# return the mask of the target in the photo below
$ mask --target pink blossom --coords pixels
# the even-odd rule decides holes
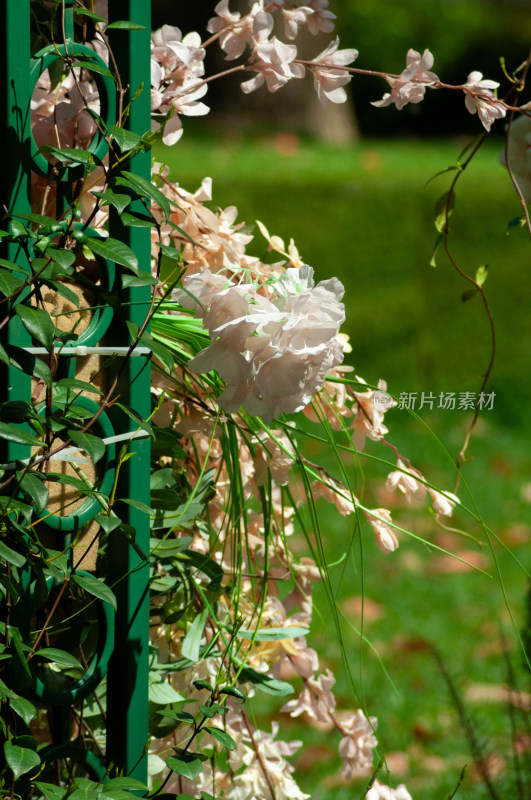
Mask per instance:
[[[406,68],[398,78],[386,77],[386,79],[391,86],[391,93],[386,93],[381,101],[373,101],[371,104],[377,107],[384,107],[394,103],[399,111],[408,103],[419,103],[424,97],[426,87],[438,81],[438,76],[428,70],[433,66],[434,57],[427,48],[422,55],[411,48],[407,53]]]
[[[348,779],[357,770],[364,770],[372,767],[372,749],[378,745],[374,732],[378,720],[374,717],[367,718],[359,708],[355,713],[351,713],[339,721],[339,727],[344,736],[339,745],[339,751],[344,763],[342,774]]]
[[[402,461],[398,459],[398,470],[391,472],[388,477],[386,483],[386,490],[393,491],[398,488],[406,497],[407,502],[411,502],[412,499],[420,499],[424,498],[426,491],[424,484],[419,482],[417,478],[422,478],[421,474],[414,470],[406,468]]]
[[[226,53],[226,60],[232,60],[241,56],[245,48],[252,41],[254,16],[263,9],[261,3],[254,3],[250,13],[242,18],[239,12],[233,13],[229,11],[228,4],[229,0],[221,0],[214,9],[217,16],[210,19],[206,28],[211,34],[216,34],[222,31],[219,40],[220,46]]]
[[[312,268],[306,265],[300,268],[290,268],[273,284],[271,300],[258,293],[252,284],[231,285],[212,298],[210,308],[202,308],[201,314],[214,342],[190,361],[190,368],[197,372],[207,372],[215,368],[228,386],[219,398],[220,405],[231,414],[242,406],[249,414],[266,420],[300,410],[309,403],[324,381],[329,371],[340,363],[343,357],[343,347],[336,334],[344,318],[344,308],[340,300],[343,294],[343,285],[335,278],[314,285]],[[204,279],[210,286],[214,276],[207,270],[184,280],[186,288],[191,290],[202,304],[204,293],[199,284]],[[190,304],[189,295],[180,290],[175,297],[185,306]]]
[[[334,29],[334,22],[336,15],[328,10],[329,0],[308,0],[307,5],[313,9],[314,13],[308,19],[307,25],[310,33],[315,35],[321,32],[326,33],[331,33]]]
[[[262,43],[258,42],[255,46],[249,62],[250,68],[258,72],[255,77],[241,84],[241,88],[244,93],[249,93],[257,89],[265,82],[269,91],[274,92],[283,86],[292,78],[303,78],[305,73],[305,66],[293,62],[297,54],[296,46],[286,44],[274,37]]]
[[[363,450],[366,436],[375,441],[381,440],[388,430],[383,423],[385,412],[396,405],[396,401],[391,398],[382,404],[382,393],[385,393],[387,386],[385,381],[380,380],[376,391],[371,390],[361,393],[356,392],[352,393],[356,403],[356,411],[352,425],[354,443],[357,450]],[[384,394],[383,397],[391,397]]]
[[[281,709],[282,712],[289,713],[291,717],[297,717],[304,713],[312,719],[318,722],[326,723],[330,721],[330,716],[336,708],[336,702],[331,690],[336,680],[328,668],[325,673],[320,674],[317,679],[309,678],[305,681],[304,687],[298,698],[290,700]]]
[[[395,531],[392,526],[392,520],[390,512],[386,509],[381,508],[368,511],[365,511],[365,515],[372,526],[378,548],[384,553],[392,552],[398,548],[399,544]]]
[[[359,51],[352,49],[338,50],[339,38],[337,38],[320,54],[311,63],[317,65],[311,67],[314,77],[314,86],[320,101],[323,105],[327,99],[335,103],[341,103],[346,101],[347,95],[343,87],[350,81],[351,75],[346,69],[342,68],[356,59]]]
[[[394,789],[381,783],[380,781],[375,780],[365,796],[364,800],[412,800],[411,796],[407,790],[404,784],[400,784]]]
[[[462,86],[465,93],[465,104],[468,111],[473,114],[477,113],[485,129],[489,131],[494,120],[498,118],[504,118],[506,114],[506,109],[505,104],[498,100],[492,90],[498,88],[499,83],[488,79],[483,79],[482,73],[474,71],[468,75],[467,82]]]
[[[284,18],[285,32],[286,38],[290,40],[296,39],[298,31],[298,26],[306,24],[310,16],[314,15],[314,10],[307,6],[301,6],[293,9],[281,8],[281,12]]]
[[[330,478],[327,483],[320,481],[313,481],[311,487],[312,497],[315,499],[322,497],[330,503],[334,503],[337,509],[342,516],[347,516],[354,512],[355,508],[355,503],[347,489],[339,483]]]
[[[454,508],[456,504],[459,504],[459,499],[455,494],[448,492],[442,493],[428,487],[427,491],[428,491],[432,498],[433,507],[436,513],[445,516],[451,516]]]

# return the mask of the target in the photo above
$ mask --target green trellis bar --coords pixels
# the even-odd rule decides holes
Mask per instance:
[[[106,630],[115,629],[114,648],[107,675],[107,764],[113,771],[145,781],[147,777],[149,610],[149,562],[138,553],[149,554],[149,517],[144,513],[122,503],[121,518],[134,529],[135,548],[120,534],[111,535],[108,548],[106,581],[112,586],[117,598],[117,613],[112,625],[108,622]],[[4,0],[0,8],[0,18],[3,23],[3,52],[1,57],[0,98],[9,154],[0,172],[1,200],[10,212],[31,213],[30,186],[32,164],[30,146],[30,0]],[[132,105],[126,124],[129,130],[142,134],[150,129],[150,3],[143,0],[113,0],[109,3],[114,20],[131,20],[144,28],[136,30],[112,30],[109,35],[123,86],[128,88],[126,103],[139,91],[139,96]],[[119,496],[140,500],[149,506],[150,439],[134,439],[128,448],[134,455],[119,470]],[[146,419],[150,412],[150,360],[144,355],[127,361],[120,374],[118,389],[120,400]],[[130,341],[126,320],[142,325],[149,307],[151,289],[143,287],[121,291],[120,311],[116,313],[107,338],[114,345],[128,345]],[[0,401],[31,399],[31,378],[20,371],[0,363]],[[150,269],[150,233],[148,229],[123,228],[116,217],[111,222],[111,235],[119,237],[136,252],[142,270]],[[68,742],[68,725],[63,725],[63,731],[53,743],[62,756],[85,763],[89,770],[101,777],[103,768],[94,756]],[[1,345],[25,348],[32,345],[30,337],[15,318],[0,334]],[[0,441],[1,463],[28,457],[29,447]],[[128,163],[127,168],[150,180],[150,155],[147,151]],[[136,425],[126,414],[108,413],[116,434],[133,431]],[[24,267],[28,265],[25,255],[11,245],[2,249],[2,256]],[[73,32],[73,0],[65,0],[65,29],[68,38]],[[56,720],[68,719],[59,708]],[[22,606],[21,615],[27,617],[27,609]],[[117,469],[116,460],[109,468]]]
[[[118,610],[116,644],[108,675],[108,710],[107,751],[109,762],[122,765],[126,774],[145,781],[147,771],[146,745],[148,738],[149,563],[141,559],[137,550],[149,554],[149,517],[143,512],[128,505],[126,521],[135,529],[136,550],[121,537],[113,537],[109,550],[109,579],[118,598]],[[140,92],[131,106],[127,122],[128,129],[141,135],[151,128],[150,88],[150,44],[151,12],[150,3],[143,0],[119,0],[109,4],[113,20],[127,20],[142,25],[144,29],[128,31],[113,30],[111,43],[117,62],[122,84],[129,87],[127,102]],[[130,449],[137,454],[120,471],[119,491],[121,496],[135,499],[149,505],[150,438],[134,440]],[[150,414],[150,363],[144,358],[135,358],[128,361],[119,386],[121,398],[145,420]],[[117,319],[114,328],[117,343],[127,345],[131,341],[124,320],[129,320],[140,327],[144,321],[150,302],[150,287],[127,289],[123,294],[123,319]],[[150,271],[151,243],[150,228],[123,228],[116,214],[111,223],[111,234],[127,243],[136,252],[141,270]],[[126,168],[149,180],[151,173],[151,157],[149,151],[136,156]],[[122,414],[121,423],[126,424]]]
[[[3,125],[4,157],[0,174],[0,197],[3,215],[6,208],[22,213],[30,213],[30,170],[29,166],[30,108],[30,39],[29,35],[30,13],[30,0],[4,0],[1,7],[3,39],[2,45],[0,85],[0,106]],[[29,397],[31,390],[30,376],[2,363],[0,367],[0,402]],[[30,337],[17,318],[11,322],[2,338],[2,342],[23,347],[30,344]],[[1,461],[5,463],[17,458],[23,459],[29,456],[29,447],[11,442],[0,442]],[[2,246],[1,256],[28,269],[26,256],[14,244]],[[5,312],[0,311],[0,322]]]

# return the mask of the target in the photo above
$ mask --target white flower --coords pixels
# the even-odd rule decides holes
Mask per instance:
[[[506,108],[504,104],[496,98],[492,90],[498,87],[499,83],[491,80],[483,79],[482,73],[474,71],[468,75],[467,82],[462,86],[465,93],[465,105],[469,112],[473,114],[477,112],[483,125],[487,131],[490,131],[492,123],[496,118],[503,118],[506,114]]]
[[[239,57],[244,52],[245,48],[252,40],[254,16],[262,9],[261,4],[255,3],[250,13],[242,18],[239,12],[233,13],[229,11],[228,0],[221,0],[215,7],[215,12],[218,16],[210,19],[207,26],[209,32],[216,34],[222,31],[219,41],[221,47],[226,53],[226,60],[232,60]]]
[[[526,201],[531,203],[531,117],[523,115],[511,123],[507,141],[507,154],[504,148],[500,156],[500,161],[504,166],[509,167]]]
[[[429,71],[433,64],[434,58],[430,51],[426,49],[422,56],[417,51],[410,49],[407,54],[406,62],[407,66],[398,78],[387,77],[386,79],[391,86],[391,93],[386,93],[381,101],[373,101],[371,104],[377,107],[384,107],[394,103],[399,111],[408,103],[419,103],[424,97],[426,87],[439,80],[436,74]]]
[[[356,402],[354,420],[351,426],[353,430],[353,440],[357,450],[362,450],[365,442],[366,437],[376,441],[380,440],[389,431],[383,422],[385,412],[398,404],[390,396],[385,393],[387,386],[385,381],[379,380],[377,390],[369,390],[363,393],[353,392],[353,396]],[[365,383],[360,377],[359,382]]]
[[[316,721],[326,723],[330,721],[331,715],[335,709],[336,702],[331,690],[336,680],[328,668],[325,674],[321,673],[316,680],[309,678],[305,681],[304,687],[298,698],[290,700],[281,709],[282,712],[289,713],[291,717],[296,717],[304,713]]]
[[[373,529],[377,546],[384,553],[392,552],[398,548],[399,544],[395,531],[391,525],[392,521],[390,512],[386,509],[380,508],[364,512]]]
[[[322,497],[330,503],[334,503],[337,509],[342,516],[347,516],[354,512],[355,508],[355,504],[346,488],[336,481],[329,479],[327,484],[321,481],[316,481],[312,482],[311,487],[312,497],[315,499]]]
[[[308,19],[307,25],[310,33],[315,35],[321,32],[326,33],[331,33],[334,29],[334,22],[336,15],[328,10],[329,0],[308,0],[307,5],[311,7],[314,12]]]
[[[349,714],[339,721],[339,727],[344,736],[339,745],[339,752],[343,760],[344,764],[342,773],[347,779],[351,777],[354,771],[367,769],[372,767],[372,749],[378,744],[374,732],[378,720],[374,717],[367,718],[359,708],[355,713]]]
[[[428,487],[427,491],[428,491],[432,498],[433,507],[437,514],[444,516],[451,516],[455,505],[459,503],[459,499],[455,494],[448,492],[442,493]]]
[[[274,92],[283,86],[292,78],[303,78],[305,73],[304,65],[292,63],[296,57],[297,51],[296,46],[286,44],[274,37],[264,42],[259,42],[255,45],[250,61],[251,68],[259,73],[256,76],[241,84],[241,88],[244,93],[249,93],[255,90],[265,82],[269,91]]]
[[[327,99],[335,103],[341,103],[346,101],[347,95],[343,87],[350,81],[351,75],[344,67],[358,57],[358,51],[354,49],[338,50],[339,38],[337,38],[320,54],[311,63],[317,65],[311,67],[314,77],[314,86],[320,101],[323,105]]]
[[[196,303],[181,289],[174,297],[185,306],[199,309],[214,343],[189,362],[190,368],[197,372],[207,372],[216,368],[227,385],[218,402],[230,414],[242,407],[250,414],[268,420],[283,413],[294,413],[307,405],[323,383],[329,371],[343,360],[343,347],[336,335],[344,319],[344,305],[340,302],[344,288],[336,278],[314,285],[312,268],[306,266],[288,269],[272,287],[271,300],[259,293],[252,284],[231,285],[221,289],[223,279],[207,270],[184,280],[185,289],[198,299]]]
[[[412,800],[411,796],[407,790],[404,784],[401,784],[394,789],[392,789],[376,780],[366,794],[364,800]]]
[[[398,488],[406,497],[407,502],[411,502],[412,498],[419,499],[425,498],[426,490],[423,484],[418,482],[417,478],[422,477],[419,473],[411,469],[406,468],[402,461],[398,460],[398,470],[391,472],[388,476],[386,483],[386,489],[391,492]]]
[[[281,8],[281,12],[284,18],[285,32],[286,38],[293,41],[297,36],[299,25],[305,25],[309,17],[314,14],[314,10],[307,6],[299,6],[301,7],[291,9]]]

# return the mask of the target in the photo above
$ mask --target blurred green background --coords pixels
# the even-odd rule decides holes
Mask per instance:
[[[512,554],[529,570],[531,468],[529,274],[529,238],[524,229],[508,226],[522,212],[506,171],[498,162],[503,145],[503,123],[499,121],[458,183],[456,207],[451,219],[450,246],[461,269],[473,275],[480,265],[488,265],[486,291],[496,328],[496,359],[488,390],[496,393],[493,410],[482,413],[468,450],[459,494],[465,506],[483,518],[493,533],[492,537],[468,514],[459,511],[450,524],[483,541],[482,548],[461,534],[439,529],[425,507],[414,510],[382,488],[390,468],[362,457],[360,461],[370,487],[364,498],[368,507],[389,507],[396,522],[428,543],[460,555],[471,567],[403,534],[398,552],[385,556],[376,549],[371,531],[322,507],[322,543],[330,564],[345,559],[329,570],[342,620],[343,647],[339,645],[324,588],[318,587],[315,598],[314,642],[323,663],[335,672],[342,709],[362,706],[379,720],[378,732],[393,786],[404,781],[415,800],[446,800],[457,785],[463,766],[469,765],[457,798],[525,798],[529,792],[531,733],[519,707],[530,703],[528,693],[507,702],[506,686],[513,678],[521,692],[530,692],[529,679],[507,608],[511,607],[516,626],[525,631],[527,578]],[[231,105],[238,81],[212,96],[213,116],[197,120],[183,118],[184,137],[174,148],[156,147],[155,158],[170,165],[172,179],[193,192],[207,174],[213,178],[213,207],[238,206],[239,220],[251,225],[259,218],[273,234],[294,239],[304,260],[314,266],[317,281],[336,275],[345,284],[346,324],[353,350],[347,359],[371,385],[385,377],[390,392],[477,392],[489,361],[491,345],[488,321],[479,296],[463,303],[462,294],[468,288],[440,247],[434,267],[429,264],[437,234],[434,224],[436,200],[447,190],[454,173],[435,174],[456,163],[461,150],[483,131],[478,119],[466,113],[461,92],[428,92],[425,102],[402,110],[369,106],[386,91],[382,80],[357,77],[352,84],[356,121],[361,137],[344,144],[316,141],[293,123],[286,107],[275,116],[242,117],[243,104]],[[413,0],[404,3],[336,0],[341,45],[361,50],[356,66],[401,72],[408,47],[432,49],[435,70],[444,81],[462,83],[473,68],[503,83],[498,56],[504,55],[511,70],[526,57],[531,39],[531,8],[529,2],[461,2],[457,0]],[[420,420],[396,408],[387,415],[391,441],[438,487],[452,491],[455,479],[454,463],[471,421],[470,411],[420,410]],[[347,785],[339,779],[338,735],[278,715],[278,703],[262,715],[277,716],[284,739],[303,738],[307,746],[294,759],[301,788],[321,800],[349,800],[363,796],[364,777]],[[481,756],[493,786],[487,788],[471,754],[459,708],[432,653],[435,645],[472,720],[469,727],[484,746]],[[155,25],[167,22],[203,32],[212,4],[194,4],[187,25],[181,8],[154,3]],[[248,252],[263,257],[267,246],[257,230]],[[393,462],[393,453],[368,442],[367,453]],[[360,644],[360,626],[372,646]],[[304,542],[294,543],[298,553],[307,553]],[[351,476],[360,465],[346,464]],[[282,107],[282,91],[272,98]],[[324,456],[315,446],[311,457]]]

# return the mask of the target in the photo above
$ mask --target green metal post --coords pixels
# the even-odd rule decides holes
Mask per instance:
[[[2,215],[7,208],[10,212],[27,213],[31,212],[30,201],[29,139],[30,133],[30,79],[29,74],[30,52],[29,24],[30,20],[30,0],[7,0],[2,6],[4,40],[0,60],[2,73],[0,77],[0,106],[3,117],[4,145],[7,156],[3,161],[0,176]],[[30,377],[17,369],[0,364],[0,401],[28,398],[32,391]],[[2,336],[3,342],[9,345],[28,346],[31,339],[17,318],[9,323],[7,336]],[[2,441],[1,458],[3,463],[29,456],[28,446]],[[23,267],[27,267],[27,257],[17,246],[10,244],[2,248],[2,257],[12,261]],[[5,317],[5,303],[0,309],[0,323]]]
[[[118,610],[115,652],[110,665],[108,677],[108,715],[107,752],[109,762],[122,765],[127,774],[145,781],[147,773],[147,760],[145,753],[148,736],[149,564],[121,537],[112,537],[109,549],[109,580],[117,595]],[[127,103],[139,92],[130,109],[127,126],[130,130],[141,135],[150,129],[150,3],[143,0],[120,0],[109,5],[113,19],[126,19],[144,26],[143,30],[109,32],[123,87],[129,86]],[[129,449],[136,454],[120,468],[119,490],[122,496],[150,503],[149,477],[150,443],[148,438],[134,440]],[[143,357],[128,360],[119,385],[120,398],[145,419],[150,415],[150,363]],[[121,344],[129,344],[130,339],[125,322],[129,320],[139,327],[143,324],[151,301],[149,286],[123,291],[122,319],[117,319],[114,330]],[[116,217],[112,223],[111,235],[119,237],[133,249],[143,270],[150,269],[150,229],[123,227]],[[145,554],[149,553],[149,520],[147,514],[128,506],[128,523],[134,528],[136,544]],[[136,156],[126,168],[149,180],[151,171],[150,152]]]

